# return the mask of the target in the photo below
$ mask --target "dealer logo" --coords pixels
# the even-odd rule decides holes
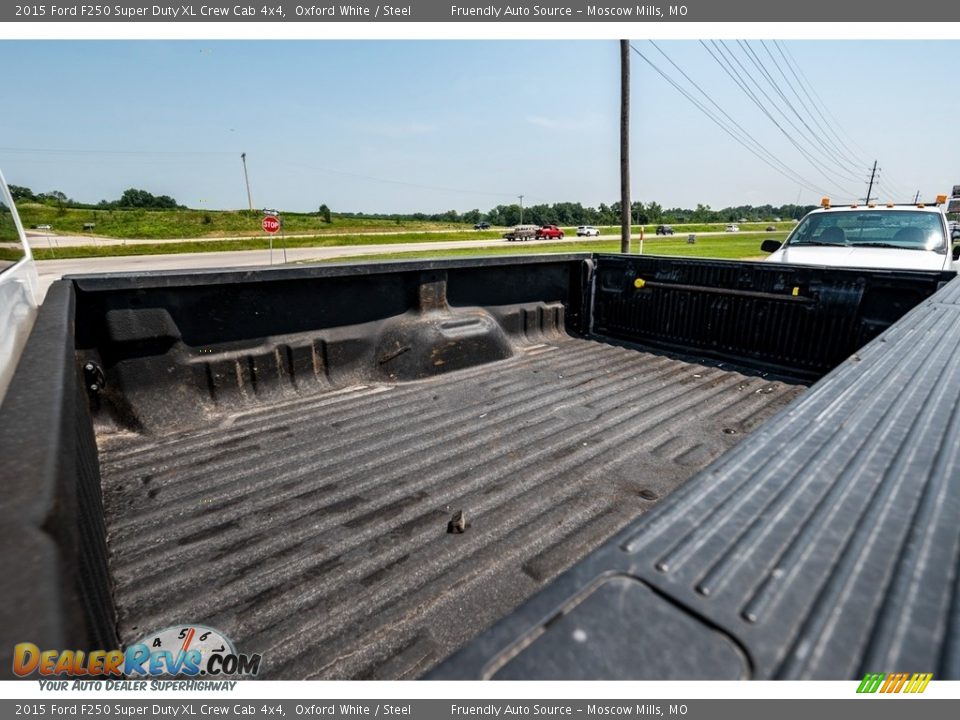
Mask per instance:
[[[14,648],[13,673],[20,678],[37,673],[43,677],[104,677],[108,678],[141,677],[256,676],[259,670],[262,655],[238,653],[234,645],[222,632],[207,626],[195,624],[172,626],[148,635],[123,650],[42,650],[34,643],[19,643]]]

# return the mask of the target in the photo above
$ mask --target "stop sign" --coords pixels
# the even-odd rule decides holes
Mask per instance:
[[[275,216],[270,215],[263,218],[262,225],[263,230],[268,233],[275,233],[279,231],[280,227],[280,220]]]

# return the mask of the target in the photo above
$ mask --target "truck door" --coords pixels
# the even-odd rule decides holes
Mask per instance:
[[[20,221],[2,173],[0,173],[0,403],[4,396],[23,346],[32,327],[36,315],[38,290],[36,268]]]

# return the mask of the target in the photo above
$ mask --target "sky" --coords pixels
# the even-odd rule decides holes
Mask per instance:
[[[311,212],[324,203],[335,211],[381,213],[464,211],[523,201],[524,205],[569,201],[595,207],[619,198],[619,47],[617,41],[0,41],[0,61],[7,70],[0,126],[0,166],[9,182],[40,191],[59,190],[84,203],[117,198],[129,186],[171,196],[191,208],[231,209],[248,205],[240,156],[246,152],[254,206]],[[748,45],[800,116],[794,115],[735,40],[724,43],[770,96],[753,89],[763,109],[753,102],[698,41],[636,41],[635,47],[728,124],[718,107],[790,170],[788,178],[753,155],[712,122],[636,54],[632,53],[631,183],[633,199],[673,207],[816,203],[825,192],[837,201],[865,196],[870,165],[878,159],[881,199],[908,200],[919,190],[928,199],[960,183],[959,94],[948,82],[960,60],[960,41],[782,41],[813,90],[809,98],[778,75],[776,45],[751,40]],[[710,95],[704,100],[677,68]]]

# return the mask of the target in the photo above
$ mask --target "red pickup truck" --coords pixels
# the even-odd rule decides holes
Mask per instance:
[[[536,232],[536,239],[563,239],[564,235],[563,231],[555,225],[543,225]]]

